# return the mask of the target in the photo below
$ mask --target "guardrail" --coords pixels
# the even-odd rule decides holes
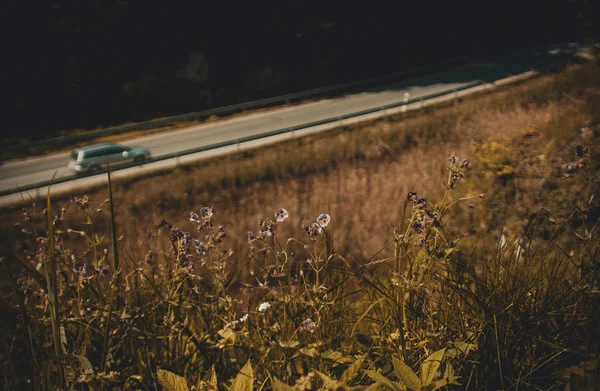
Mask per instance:
[[[2,152],[22,148],[31,148],[47,146],[58,146],[76,142],[89,140],[98,137],[125,133],[136,130],[144,130],[162,127],[178,122],[205,119],[213,115],[230,115],[250,109],[264,108],[278,104],[285,104],[334,92],[339,92],[356,87],[365,86],[383,81],[396,79],[402,76],[407,76],[442,66],[461,63],[476,57],[474,53],[434,64],[381,76],[364,79],[359,81],[349,82],[268,98],[184,114],[153,120],[88,131],[83,133],[36,141],[25,146],[17,145],[2,146]]]
[[[487,83],[484,81],[477,81],[458,88],[449,89],[417,98],[376,107],[326,119],[306,123],[301,125],[283,128],[259,134],[217,143],[151,158],[146,160],[142,163],[131,163],[111,168],[111,171],[117,171],[140,165],[166,160],[228,146],[235,145],[268,137],[330,123],[374,113],[418,102],[420,102],[449,94],[454,94],[461,91]],[[74,175],[28,185],[14,189],[4,190],[0,191],[0,196],[3,196],[61,183],[98,174],[98,171],[92,174]],[[105,169],[100,172],[107,172]]]

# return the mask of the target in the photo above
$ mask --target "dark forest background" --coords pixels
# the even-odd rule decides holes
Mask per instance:
[[[137,0],[102,1],[82,0],[32,1],[5,2],[4,17],[8,44],[5,48],[5,101],[12,123],[2,130],[7,135],[50,136],[64,129],[101,127],[194,111],[403,70],[471,53],[496,54],[538,43],[553,43],[597,38],[594,1],[427,1],[395,2],[308,1],[298,0],[227,2],[156,2]]]

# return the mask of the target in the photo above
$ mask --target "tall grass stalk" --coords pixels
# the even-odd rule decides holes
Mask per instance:
[[[113,306],[118,312],[118,303],[120,284],[120,275],[121,271],[119,261],[118,245],[115,220],[114,203],[112,191],[112,186],[110,169],[110,165],[107,163],[108,188],[108,192],[110,208],[110,220],[111,242],[113,253],[113,267],[114,273],[110,285],[110,295],[108,309],[106,316],[106,326],[102,351],[101,372],[105,372],[108,353],[109,353],[109,343],[111,328],[111,320],[113,312]]]

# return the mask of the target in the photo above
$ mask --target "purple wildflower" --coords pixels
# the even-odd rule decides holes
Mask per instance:
[[[460,168],[468,168],[468,167],[470,163],[470,159],[468,158],[464,158],[461,163],[460,166]]]
[[[418,233],[423,233],[424,231],[425,226],[425,222],[423,221],[417,221],[413,223],[413,229]]]
[[[107,275],[108,273],[108,267],[102,264],[98,266],[98,271],[100,275]]]
[[[448,158],[448,162],[452,163],[450,164],[455,164],[459,162],[460,160],[461,159],[457,156],[453,154]]]

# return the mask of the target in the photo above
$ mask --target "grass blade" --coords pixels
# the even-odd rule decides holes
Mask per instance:
[[[113,269],[115,273],[111,282],[110,298],[106,321],[106,329],[104,339],[101,362],[101,370],[105,371],[107,357],[109,345],[110,325],[113,308],[115,305],[115,301],[118,301],[118,293],[120,268],[118,254],[116,229],[114,209],[114,202],[112,194],[112,185],[109,165],[107,165],[108,185],[109,198],[110,208],[111,238],[113,253]]]

